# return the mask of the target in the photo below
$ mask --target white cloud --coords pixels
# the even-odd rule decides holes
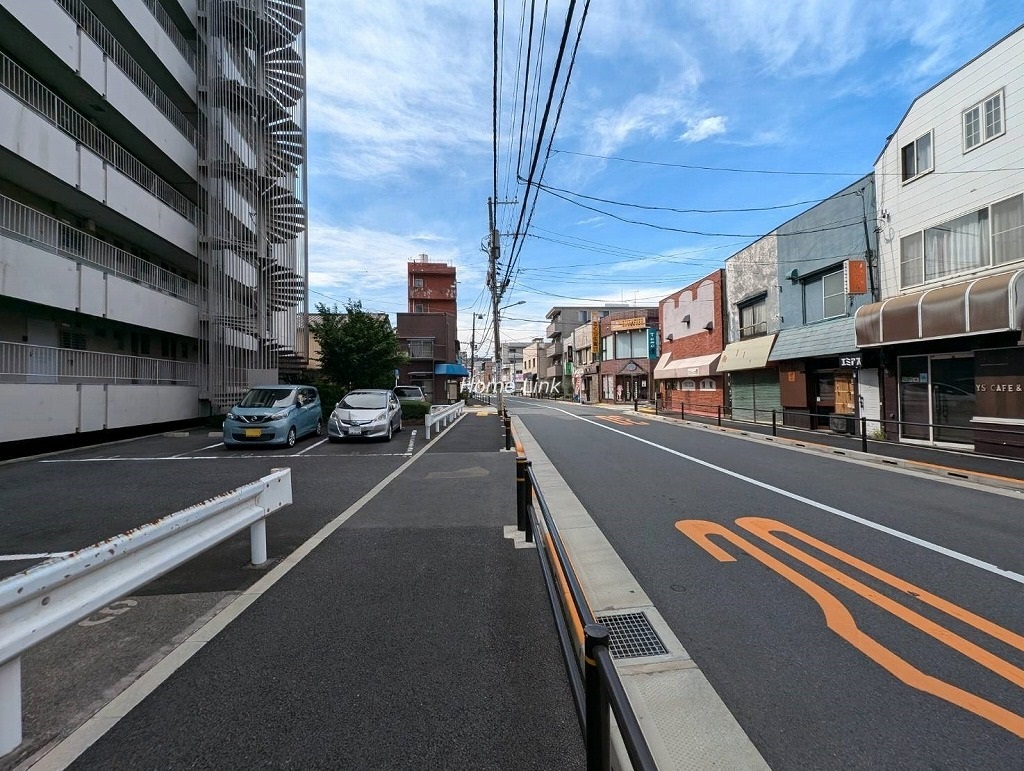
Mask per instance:
[[[725,133],[727,120],[722,116],[714,116],[696,120],[687,120],[687,130],[678,138],[682,141],[689,142],[697,142]]]
[[[312,169],[313,173],[335,173],[348,180],[371,180],[386,175],[404,175],[413,167],[439,167],[454,155],[488,153],[490,145],[490,111],[480,107],[490,103],[490,40],[465,31],[489,28],[490,8],[478,3],[419,2],[412,4],[389,0],[310,0],[306,15],[317,22],[310,27],[307,48],[309,97],[307,114],[313,142],[323,143],[328,165]]]

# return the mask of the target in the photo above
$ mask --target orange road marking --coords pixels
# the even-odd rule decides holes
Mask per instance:
[[[859,629],[853,615],[836,597],[817,584],[751,543],[741,536],[716,523],[697,520],[683,520],[676,523],[676,528],[721,562],[735,562],[736,558],[710,540],[710,536],[717,536],[735,545],[809,595],[823,611],[827,627],[907,685],[937,697],[987,720],[1024,739],[1024,717],[971,693],[924,673]],[[745,518],[746,524],[766,531],[775,529],[794,532],[779,523],[758,518]],[[798,550],[768,534],[768,540],[794,556]],[[941,640],[952,647],[956,647],[951,640],[957,636],[943,629]],[[844,577],[840,582],[846,586],[858,583],[821,563],[832,572]],[[909,622],[908,615],[914,612],[901,606],[897,616]],[[818,561],[804,555],[797,557],[807,564]],[[1010,670],[1017,669],[1006,662],[1001,662]],[[771,527],[765,528],[764,523],[770,523]]]
[[[616,415],[605,416],[604,414],[600,416],[595,416],[595,419],[604,420],[625,426],[640,425],[649,425],[649,422],[632,419],[624,416]]]

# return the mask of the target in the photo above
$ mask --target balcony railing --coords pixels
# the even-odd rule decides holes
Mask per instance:
[[[196,53],[194,48],[174,23],[161,4],[155,0],[141,0],[154,17],[159,25],[182,55],[186,62],[194,71],[196,64]]]
[[[193,305],[198,305],[198,288],[195,283],[161,268],[141,258],[124,251],[9,198],[0,195],[0,232],[73,260],[88,263],[128,279],[179,298]]]
[[[86,33],[175,127],[180,133],[194,145],[197,141],[197,133],[195,128],[165,93],[157,85],[85,4],[82,0],[55,0],[64,10]]]
[[[547,367],[545,373],[547,378],[561,378],[562,374],[562,369],[561,365],[553,365]]]
[[[25,70],[0,51],[0,86],[68,135],[94,152],[101,158],[194,224],[197,222],[197,208],[185,196],[160,177]]]
[[[564,344],[561,342],[552,342],[547,345],[546,350],[547,355],[549,358],[563,355],[564,351]]]
[[[6,342],[0,342],[0,382],[9,383],[71,384],[87,383],[98,384],[141,384],[146,385],[167,384],[189,386],[198,386],[198,363],[162,359]]]

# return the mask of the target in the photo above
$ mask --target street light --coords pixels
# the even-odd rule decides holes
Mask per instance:
[[[524,299],[519,301],[499,308],[499,313],[504,310],[513,307],[527,303]]]
[[[475,380],[476,376],[475,367],[475,323],[478,318],[482,320],[485,316],[481,313],[472,313],[472,320],[471,354],[470,383],[470,392],[471,396],[475,388]]]
[[[527,300],[521,300],[498,308],[499,315],[503,311],[509,308],[525,304]],[[498,379],[499,391],[502,387],[502,367],[499,366]],[[499,351],[495,351],[498,357],[497,362],[501,362],[502,358]],[[514,381],[514,371],[510,371],[510,375]]]

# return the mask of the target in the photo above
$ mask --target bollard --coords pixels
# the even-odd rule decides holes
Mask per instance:
[[[862,452],[866,453],[868,452],[867,433],[867,421],[866,417],[861,417],[860,420],[861,442],[861,448]]]
[[[638,410],[638,399],[635,398],[634,401],[634,411],[637,412]]]
[[[517,530],[525,533],[527,516],[526,509],[526,458],[517,456],[516,461],[516,481],[517,503]]]
[[[263,565],[267,560],[266,518],[255,521],[250,525],[251,557],[251,563],[255,566]]]
[[[532,461],[524,460],[523,470],[524,482],[523,506],[525,525],[525,541],[529,543],[533,543],[533,521],[530,515],[530,508],[533,504],[533,486],[531,477],[529,472],[532,468]]]
[[[587,771],[604,771],[610,767],[609,742],[609,710],[606,696],[600,678],[595,649],[599,647],[607,648],[609,641],[609,631],[601,624],[589,624],[584,628],[585,646],[584,685],[585,691],[585,723],[586,765]]]
[[[717,405],[717,424],[720,428],[722,424],[722,405]]]
[[[777,436],[777,414],[775,408],[772,411],[772,437]]]
[[[512,449],[512,440],[511,423],[511,419],[506,412],[505,423],[505,450],[507,451]]]
[[[680,407],[680,416],[681,420],[685,420],[685,405],[683,402]]]

